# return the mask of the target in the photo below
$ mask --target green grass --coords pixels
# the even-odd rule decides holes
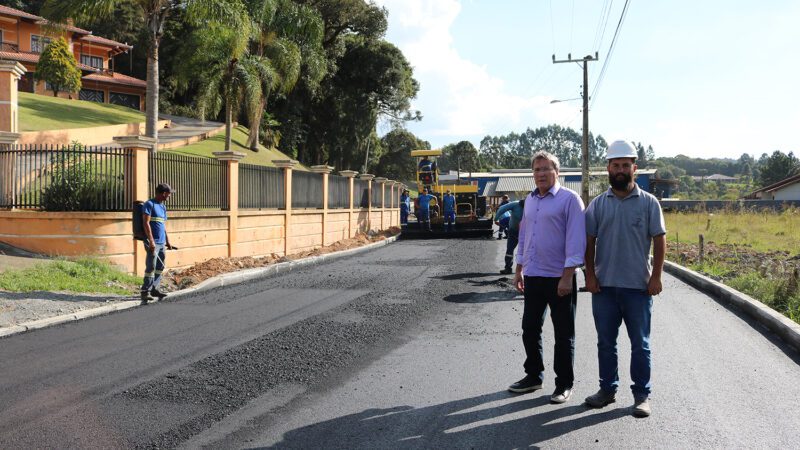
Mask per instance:
[[[80,293],[131,294],[141,283],[141,278],[124,273],[105,261],[101,261],[93,258],[81,258],[73,261],[63,260],[55,260],[24,269],[13,269],[0,273],[0,289],[15,292],[50,291],[66,291]]]
[[[680,242],[696,244],[700,234],[704,235],[704,241],[749,247],[760,252],[787,250],[793,255],[800,254],[800,211],[796,208],[789,208],[781,212],[755,211],[744,211],[740,212],[724,211],[711,213],[703,212],[681,212],[665,214],[669,242],[674,242],[677,236]]]
[[[20,92],[19,97],[19,123],[21,132],[81,128],[120,124],[145,122],[145,115],[138,111],[122,106],[85,101],[64,99]]]
[[[281,160],[292,159],[280,151],[273,149],[269,149],[259,144],[259,152],[254,152],[245,146],[247,139],[249,130],[243,126],[237,126],[232,131],[232,143],[231,150],[243,153],[246,155],[239,163],[243,163],[274,167],[272,160],[276,159]],[[195,156],[214,157],[213,152],[220,152],[224,150],[225,138],[224,131],[210,138],[190,145],[164,151],[166,152]],[[301,170],[309,170],[304,166],[299,164],[294,168]]]

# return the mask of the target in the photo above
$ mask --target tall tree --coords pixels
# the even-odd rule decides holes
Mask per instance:
[[[35,76],[37,80],[43,80],[50,84],[54,92],[54,96],[58,96],[59,91],[74,92],[80,91],[81,87],[81,72],[77,66],[77,62],[66,41],[63,37],[59,37],[46,46],[41,55],[36,68]]]
[[[304,72],[309,86],[314,90],[326,72],[327,62],[324,56],[322,44],[324,25],[320,16],[314,9],[290,0],[247,0],[246,5],[254,26],[251,47],[251,53],[254,58],[262,60],[269,71],[260,72],[261,97],[247,110],[250,128],[247,146],[252,150],[257,151],[258,147],[261,123],[268,98],[274,91],[279,95],[289,94]]]
[[[375,169],[376,174],[387,178],[409,182],[415,179],[416,162],[410,154],[412,150],[421,149],[430,149],[430,143],[419,139],[414,134],[403,128],[395,128],[381,138],[381,155]]]
[[[472,143],[468,141],[461,141],[457,143],[448,145],[442,148],[443,153],[438,162],[438,167],[440,171],[458,170],[476,172],[482,170],[482,167],[478,152]]]
[[[791,151],[788,155],[776,149],[772,155],[768,157],[760,167],[760,183],[762,187],[768,186],[800,172],[800,162]]]
[[[186,17],[197,23],[212,21],[224,22],[236,28],[244,26],[241,20],[245,16],[244,7],[240,0],[47,0],[42,9],[42,15],[52,21],[64,23],[69,19],[80,21],[92,18],[113,16],[116,7],[123,3],[134,3],[141,13],[141,24],[146,29],[148,42],[147,57],[146,128],[145,134],[150,137],[157,138],[158,105],[159,91],[159,50],[166,20],[173,11],[178,10],[186,13]]]

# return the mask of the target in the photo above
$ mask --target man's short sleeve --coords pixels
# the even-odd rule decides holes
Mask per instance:
[[[142,207],[142,213],[145,215],[153,216],[154,214],[154,208],[155,206],[153,200],[149,200],[145,202],[144,203]]]
[[[593,237],[597,237],[597,224],[595,212],[597,202],[597,198],[593,199],[585,211],[585,220],[586,234]]]
[[[649,207],[649,233],[651,237],[653,237],[666,234],[666,229],[663,215],[658,199],[652,198]]]

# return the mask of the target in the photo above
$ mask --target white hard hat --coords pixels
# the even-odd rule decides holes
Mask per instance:
[[[617,158],[637,158],[638,155],[635,146],[628,142],[623,140],[616,140],[609,145],[607,149],[607,155],[606,159],[609,160]]]

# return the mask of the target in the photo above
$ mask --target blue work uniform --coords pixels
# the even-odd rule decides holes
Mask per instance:
[[[407,194],[402,194],[400,200],[400,224],[407,224],[408,220],[408,217],[410,209],[410,198]]]
[[[430,218],[430,201],[436,198],[432,195],[428,194],[421,194],[418,198],[419,209],[418,212],[418,220],[421,227],[431,231]]]
[[[508,237],[505,258],[505,266],[504,271],[507,272],[511,270],[514,256],[514,251],[518,244],[519,236],[519,226],[524,214],[524,201],[516,201],[503,204],[497,211],[497,215],[504,217],[500,221],[501,225],[506,219],[506,232]]]
[[[443,207],[444,221],[445,231],[449,230],[450,226],[454,227],[455,223],[456,209],[456,205],[455,196],[452,194],[446,194],[443,198]]]
[[[144,203],[142,207],[142,214],[150,216],[149,223],[155,245],[154,249],[149,248],[147,240],[144,242],[146,249],[145,270],[141,292],[146,293],[158,288],[165,265],[165,250],[167,238],[166,230],[167,212],[165,203],[159,203],[151,199]]]

